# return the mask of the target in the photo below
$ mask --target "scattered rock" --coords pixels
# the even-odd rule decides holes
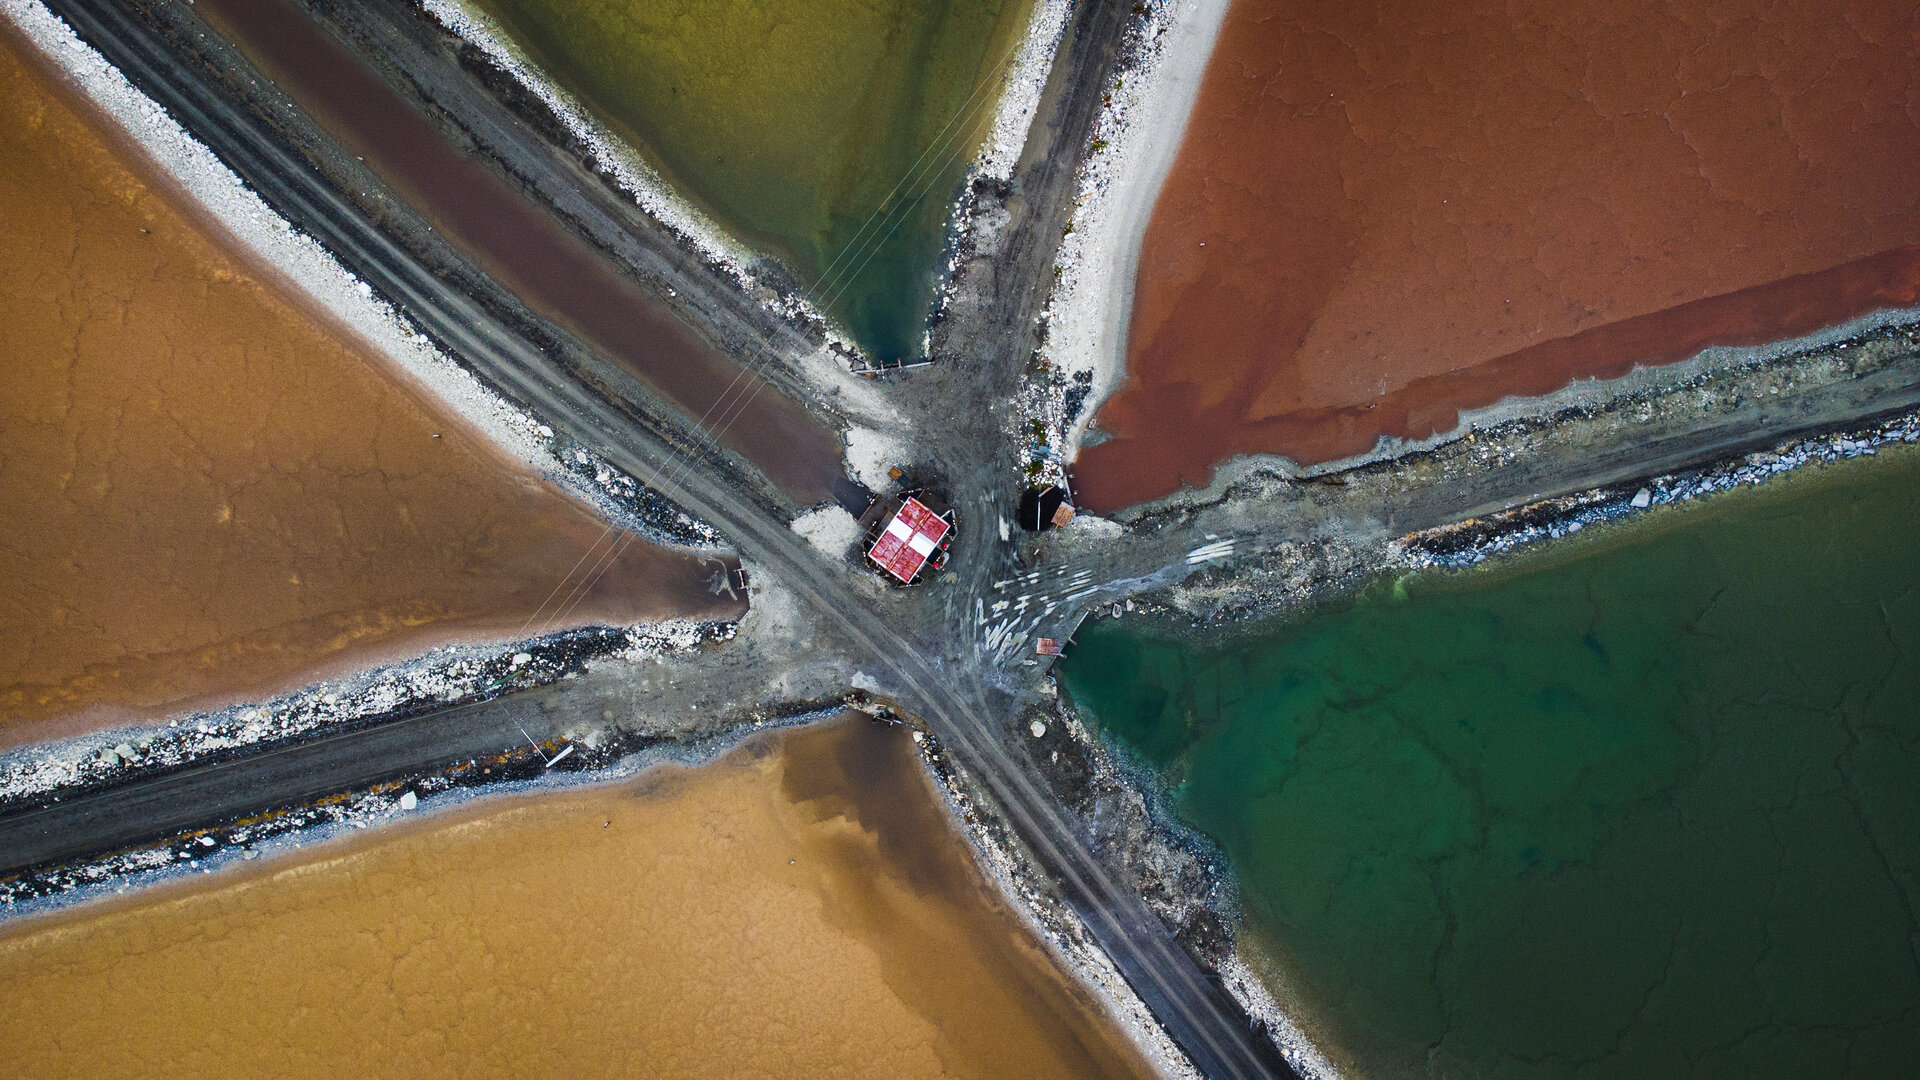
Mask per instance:
[[[518,652],[513,655],[510,661],[510,668],[517,669],[531,662],[532,658],[531,654],[526,652]]]
[[[399,808],[403,811],[410,811],[415,809],[418,804],[418,799],[416,793],[410,790],[402,794],[399,800]]]
[[[1650,490],[1646,488],[1641,488],[1635,494],[1630,503],[1633,508],[1640,509],[1646,508],[1650,505],[1652,496]]]
[[[1044,736],[1047,730],[1047,725],[1042,721],[1035,719],[1029,726],[1031,733],[1036,739]]]

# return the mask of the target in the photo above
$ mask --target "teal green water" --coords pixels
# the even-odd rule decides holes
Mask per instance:
[[[1064,669],[1070,694],[1113,737],[1170,780],[1176,812],[1221,845],[1243,891],[1243,952],[1336,1054],[1368,1075],[1475,1077],[1889,1077],[1920,1075],[1920,537],[1920,455],[1904,449],[1670,509],[1467,573],[1421,575],[1287,627],[1199,646],[1148,635],[1121,621],[1087,625]]]
[[[542,68],[636,145],[667,179],[737,235],[780,258],[861,346],[880,361],[918,357],[933,295],[949,209],[994,112],[999,74],[1027,23],[1030,0],[480,0]]]

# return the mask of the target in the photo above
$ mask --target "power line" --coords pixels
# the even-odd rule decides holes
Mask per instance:
[[[808,289],[802,292],[826,317],[870,262],[898,230],[958,156],[946,161],[954,140],[972,127],[972,118],[986,102],[980,95],[990,86],[1002,81],[1007,65],[1026,38],[1017,35],[957,110],[814,283],[814,289],[834,283],[833,293],[823,304]],[[774,355],[771,345],[763,342],[759,352],[742,363],[734,378],[695,424],[695,428],[717,452],[725,453],[719,440],[748,409],[766,383],[757,377]],[[547,623],[540,637],[565,621],[616,562],[634,536],[627,532],[600,558],[579,585],[569,590],[560,610]],[[877,230],[876,223],[894,215],[887,205],[904,188],[910,185],[935,153],[938,167],[926,175],[927,183],[905,205],[887,232],[875,244],[869,230]],[[668,460],[657,465],[645,486],[658,491],[661,474],[671,469],[668,482],[677,484],[692,462],[684,449],[677,449]],[[615,525],[610,523],[524,624],[516,636],[524,638],[526,631]],[[730,397],[748,373],[757,376],[750,392],[722,411],[719,427],[710,430],[705,426],[716,408]],[[850,272],[843,270],[846,258],[866,254]],[[964,115],[970,122],[955,129]]]

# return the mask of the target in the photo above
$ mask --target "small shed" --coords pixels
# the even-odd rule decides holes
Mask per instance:
[[[1043,488],[1030,488],[1022,495],[1017,515],[1019,526],[1027,531],[1038,532],[1064,524],[1072,519],[1073,509],[1067,502],[1066,494],[1059,486],[1050,485]]]

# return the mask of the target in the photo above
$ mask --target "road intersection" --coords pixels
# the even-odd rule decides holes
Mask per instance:
[[[425,333],[502,394],[721,531],[752,566],[798,598],[901,708],[923,720],[1010,827],[1142,1000],[1206,1076],[1291,1076],[1273,1044],[1185,950],[1124,878],[1094,855],[1079,824],[1007,742],[1006,728],[1034,694],[1033,638],[1066,635],[1089,611],[1232,564],[1258,561],[1330,528],[1369,543],[1538,500],[1689,466],[1842,421],[1920,405],[1920,358],[1910,352],[1872,375],[1785,398],[1644,425],[1629,439],[1538,454],[1497,470],[1444,467],[1465,451],[1441,448],[1418,476],[1391,462],[1362,467],[1336,487],[1269,481],[1285,498],[1204,500],[1094,547],[1008,538],[993,526],[1012,505],[1013,442],[999,408],[952,409],[951,400],[1006,403],[1016,393],[1062,227],[1072,210],[1074,178],[1126,19],[1124,4],[1077,5],[1019,173],[990,300],[943,331],[965,354],[916,376],[922,409],[943,396],[952,422],[930,439],[963,526],[948,569],[926,589],[879,593],[854,580],[854,568],[824,556],[788,526],[800,509],[754,468],[631,378],[551,345],[400,240],[137,11],[105,0],[48,0],[49,5],[286,218],[315,238]],[[431,736],[434,722],[415,718],[407,738],[378,726],[314,742],[302,769],[286,767],[300,754],[262,754],[131,783],[80,802],[0,819],[0,868],[82,853],[47,843],[70,821],[100,851],[235,814],[310,797],[315,775],[340,784],[379,780],[368,754],[424,766],[449,755]],[[614,216],[618,205],[587,191],[571,204]],[[372,19],[392,17],[385,0],[367,0]],[[490,702],[503,718],[524,723],[526,712]],[[592,183],[577,170],[563,182]]]
[[[717,450],[686,418],[648,409],[619,383],[591,384],[469,297],[450,287],[277,140],[243,107],[226,98],[196,67],[181,63],[155,27],[121,6],[92,0],[56,0],[50,6],[296,226],[311,234],[433,339],[500,390],[633,476],[654,478],[656,490],[725,533],[747,561],[780,581],[859,651],[868,670],[883,672],[888,695],[928,724],[1050,873],[1094,938],[1179,1045],[1207,1076],[1287,1076],[1287,1066],[1234,1002],[1205,975],[1134,892],[1095,857],[1063,811],[1001,742],[993,710],[1008,702],[949,659],[966,650],[947,640],[919,641],[927,627],[945,627],[939,616],[903,623],[896,612],[879,612],[850,584],[848,567],[831,563],[787,526],[795,510],[739,460]],[[968,581],[976,592],[993,568],[1009,564],[1013,553],[986,529],[965,533],[947,587]],[[992,520],[992,508],[976,496],[965,516],[981,522]],[[227,764],[228,775],[246,772],[244,761]],[[686,454],[697,467],[673,467]]]

